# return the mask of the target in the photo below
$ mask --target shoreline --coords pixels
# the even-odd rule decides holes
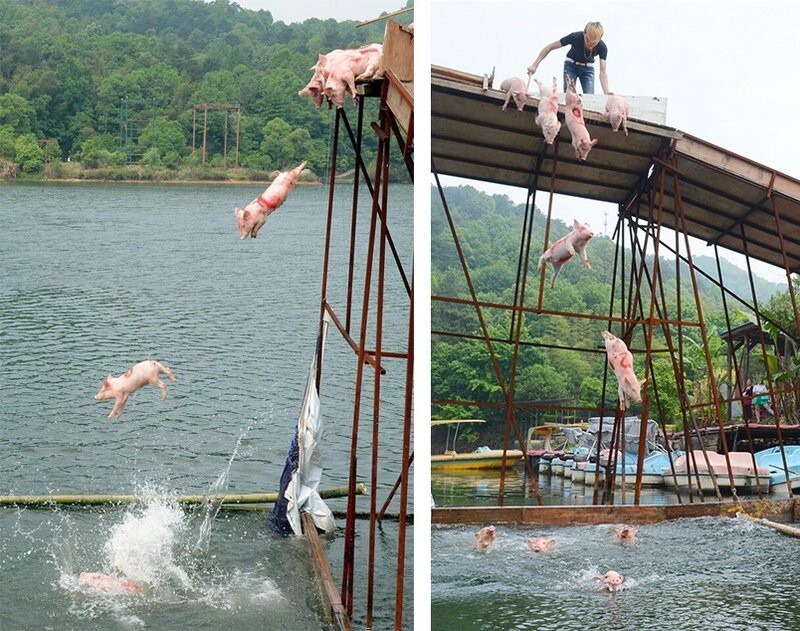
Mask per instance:
[[[180,180],[174,179],[164,180],[118,179],[72,178],[44,178],[42,179],[22,179],[0,180],[0,184],[38,184],[61,183],[84,183],[139,184],[166,184],[177,185],[181,184],[194,185],[202,184],[229,185],[257,184],[258,185],[270,184],[275,180]],[[322,186],[328,183],[323,180],[314,181],[298,182],[294,186]],[[353,182],[353,178],[337,178],[333,181],[337,184],[348,184]],[[390,179],[389,182],[395,184],[413,184],[409,181],[394,181]]]

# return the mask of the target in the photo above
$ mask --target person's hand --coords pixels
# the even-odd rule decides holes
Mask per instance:
[[[534,62],[532,65],[528,67],[527,72],[529,76],[534,74],[536,72],[538,65]]]

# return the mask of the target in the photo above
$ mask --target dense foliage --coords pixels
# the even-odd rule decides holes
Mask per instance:
[[[383,22],[355,29],[356,22],[310,19],[300,24],[275,23],[269,11],[249,11],[228,0],[205,1],[189,0],[1,0],[0,5],[0,176],[4,170],[40,171],[45,163],[62,158],[101,168],[133,161],[153,166],[196,166],[201,158],[192,153],[193,105],[205,103],[241,104],[242,110],[240,133],[240,166],[270,171],[308,160],[313,172],[326,174],[333,114],[326,106],[317,111],[309,99],[296,94],[308,81],[318,53],[383,41]],[[225,111],[208,111],[207,164],[218,167],[222,162],[226,122]],[[236,119],[232,114],[227,120],[229,166],[235,144]],[[336,169],[342,172],[354,167],[352,151],[343,151]],[[373,159],[376,145],[374,134],[365,133],[366,161]],[[376,99],[367,99],[366,112],[375,119]],[[195,145],[202,145],[202,109]],[[405,174],[405,168],[397,158],[392,173]],[[354,108],[347,103],[348,115],[355,121]],[[410,13],[397,20],[411,22]]]
[[[598,407],[601,401],[605,355],[601,333],[607,327],[604,321],[527,313],[523,319],[515,400],[567,406]],[[444,189],[479,301],[513,304],[524,205],[516,205],[506,196],[483,194],[470,186]],[[503,401],[501,391],[485,341],[432,335],[432,387],[434,400]],[[593,270],[584,269],[577,257],[564,266],[554,288],[550,289],[551,268],[547,269],[542,308],[580,314],[609,315],[616,242],[598,233],[586,249]],[[437,189],[432,189],[432,294],[469,299],[469,293]],[[698,275],[701,303],[717,383],[725,381],[727,373],[726,345],[718,332],[727,329],[720,289],[702,275]],[[710,400],[707,389],[708,370],[699,327],[684,327],[683,361],[688,393],[693,403]],[[677,311],[676,274],[680,274],[682,319],[698,321],[689,271],[684,264],[676,271],[675,259],[660,258],[669,316],[675,318]],[[474,307],[432,301],[432,330],[482,335]],[[659,351],[652,362],[663,416],[668,423],[680,421],[681,410],[671,356]],[[787,292],[777,294],[779,286],[757,278],[758,299],[791,332],[797,330]],[[525,306],[537,306],[540,276],[536,268],[544,237],[545,216],[536,208]],[[434,418],[483,418],[502,421],[502,409],[442,405],[433,407]],[[512,340],[510,311],[483,308],[491,338]],[[748,273],[722,260],[724,286],[741,297],[751,297]],[[526,421],[585,419],[589,413],[555,412],[520,412]],[[493,344],[507,383],[514,351],[511,343]],[[748,322],[753,315],[729,297],[728,308],[732,327]],[[718,278],[714,257],[694,256],[695,263],[714,279]],[[551,229],[550,243],[566,234],[572,227],[554,219]],[[613,408],[616,401],[616,381],[610,373],[605,403]],[[633,335],[632,348],[644,350],[646,342],[640,326]],[[751,374],[764,373],[757,349],[751,359]],[[666,349],[664,334],[656,327],[652,347]],[[638,378],[644,378],[644,355],[634,355]],[[614,314],[620,314],[620,282],[617,274]],[[650,296],[645,286],[641,293],[646,318],[649,310]],[[699,422],[711,422],[711,410],[697,410]],[[623,249],[627,270],[632,262],[629,244]],[[502,423],[489,424],[481,431],[495,434]],[[596,230],[601,223],[597,218],[583,217]],[[610,331],[620,336],[618,323]],[[633,413],[641,413],[641,405],[633,407]],[[549,346],[528,345],[525,341]],[[652,255],[647,264],[652,271]]]

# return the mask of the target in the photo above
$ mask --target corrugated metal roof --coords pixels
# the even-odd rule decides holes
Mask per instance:
[[[628,120],[629,137],[621,131],[614,133],[599,113],[585,111],[584,115],[591,137],[599,140],[584,162],[576,158],[561,114],[562,127],[558,137],[554,189],[556,193],[627,205],[651,178],[656,161],[672,148],[678,175],[678,188],[684,206],[688,235],[784,268],[779,236],[783,235],[790,271],[800,271],[800,181],[673,128],[645,121]],[[459,80],[457,71],[435,70],[432,76],[431,156],[438,174],[527,188],[534,185],[533,175],[538,158],[543,155],[536,188],[549,191],[553,169],[553,147],[547,147],[535,119],[539,100],[531,97],[522,112],[511,107],[501,112],[506,93],[480,85],[480,78]],[[672,177],[666,177],[663,226],[675,227],[673,204],[675,185]],[[773,202],[780,216],[780,224],[776,224]],[[632,204],[629,212],[637,214],[637,204]],[[740,233],[743,227],[747,253]]]

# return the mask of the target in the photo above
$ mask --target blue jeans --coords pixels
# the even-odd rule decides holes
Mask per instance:
[[[569,76],[576,85],[577,90],[578,79],[580,79],[581,89],[583,94],[594,94],[594,68],[591,66],[578,65],[569,61],[564,61],[564,91],[566,94],[567,88],[567,77]]]

